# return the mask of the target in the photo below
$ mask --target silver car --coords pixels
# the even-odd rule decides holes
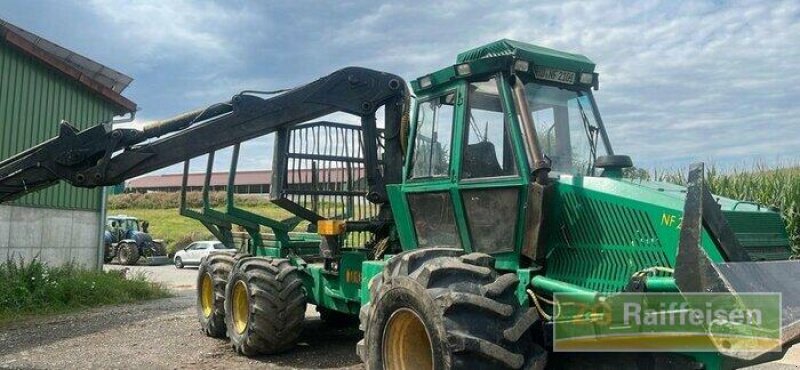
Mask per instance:
[[[191,244],[182,250],[176,251],[174,258],[174,265],[179,269],[189,265],[200,265],[205,258],[212,252],[236,252],[239,250],[226,248],[224,244],[218,241],[199,241]]]

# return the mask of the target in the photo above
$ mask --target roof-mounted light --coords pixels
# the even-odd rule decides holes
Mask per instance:
[[[530,67],[530,63],[528,61],[522,60],[516,60],[514,63],[514,70],[522,72],[528,72]]]
[[[594,75],[591,73],[585,73],[585,72],[580,74],[580,83],[583,84],[589,85],[593,84],[594,80]]]
[[[456,66],[456,71],[457,75],[462,76],[466,76],[471,74],[471,68],[469,64],[467,63],[463,63],[465,64],[460,64]]]
[[[432,86],[432,78],[429,74],[428,76],[421,77],[419,80],[420,87],[424,89]]]

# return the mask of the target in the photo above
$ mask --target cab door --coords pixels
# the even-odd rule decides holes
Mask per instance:
[[[457,210],[461,216],[461,237],[466,249],[498,256],[505,254],[510,257],[503,262],[516,262],[518,246],[521,242],[523,228],[522,224],[527,183],[529,178],[523,168],[527,168],[510,91],[502,73],[471,81],[465,87],[465,103],[462,107],[464,120],[458,142],[459,150],[455,151],[454,168],[456,175]]]

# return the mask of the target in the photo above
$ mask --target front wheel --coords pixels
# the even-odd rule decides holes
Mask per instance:
[[[523,308],[514,294],[519,281],[515,273],[498,274],[494,268],[494,257],[479,253],[464,254],[460,249],[424,249],[401,254],[388,261],[383,273],[370,282],[370,303],[362,308],[360,315],[364,338],[356,348],[367,369],[401,370],[406,369],[543,369],[546,361],[546,352],[535,344],[529,329],[539,318],[534,308]]]
[[[167,256],[167,251],[165,246],[161,243],[157,242],[153,242],[153,255],[156,256]]]
[[[184,265],[182,261],[181,257],[175,257],[174,259],[174,263],[176,268],[181,269],[185,266]]]

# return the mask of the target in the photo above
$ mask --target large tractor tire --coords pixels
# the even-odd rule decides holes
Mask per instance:
[[[235,266],[228,281],[226,289],[225,307],[227,332],[235,351],[243,355],[250,356],[284,352],[294,347],[301,333],[306,307],[306,299],[300,273],[288,260],[259,257],[250,257],[241,259]]]
[[[131,243],[120,243],[118,246],[118,255],[119,263],[123,265],[135,265],[138,261],[140,257],[139,250],[135,244]]]
[[[375,277],[370,284],[371,301],[361,309],[360,317],[364,338],[357,346],[358,354],[369,369],[544,369],[547,353],[535,344],[529,329],[538,319],[535,308],[522,308],[514,292],[519,282],[516,275],[511,273],[499,275],[494,268],[494,257],[479,253],[464,254],[461,250],[436,248],[417,250],[401,254],[388,261],[383,273]]]
[[[197,312],[202,331],[208,336],[216,338],[225,338],[227,333],[225,322],[225,292],[230,273],[239,256],[222,253],[216,253],[211,255],[200,264],[199,268],[196,288],[197,292]],[[183,264],[178,256],[175,263],[177,268],[182,268]]]

